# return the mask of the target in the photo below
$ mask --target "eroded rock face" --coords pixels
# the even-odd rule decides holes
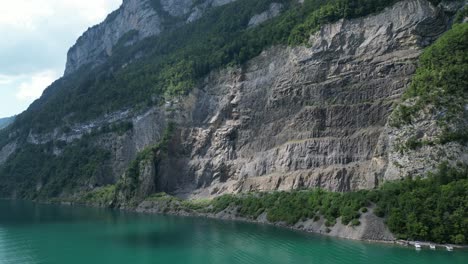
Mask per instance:
[[[418,140],[428,142],[437,142],[440,137],[444,132],[440,125],[438,125],[439,118],[437,113],[422,110],[420,117],[415,120],[410,124],[405,124],[398,127],[388,126],[385,130],[383,134],[386,139],[381,145],[385,145],[388,154],[388,163],[380,180],[396,180],[417,175],[425,175],[429,172],[433,172],[437,171],[440,164],[445,163],[452,167],[456,167],[458,163],[468,164],[468,146],[456,141],[443,144],[421,144],[423,145],[412,149],[406,145],[409,140]],[[467,123],[466,114],[467,110],[465,108],[465,113],[459,113],[458,119],[461,123],[465,122],[465,128]]]
[[[175,119],[181,132],[181,153],[168,161],[180,170],[171,172],[174,184],[159,189],[184,196],[209,196],[227,193],[260,190],[286,190],[305,187],[320,187],[335,191],[345,191],[375,187],[383,176],[388,163],[384,132],[393,104],[410,82],[421,49],[446,30],[446,21],[442,13],[423,0],[401,2],[377,15],[349,21],[344,20],[325,26],[310,38],[310,48],[303,47],[295,48],[276,47],[267,51],[240,69],[228,70],[213,74],[206,79],[203,87],[193,93],[192,98],[179,105],[179,113]]]
[[[282,4],[276,3],[272,3],[269,7],[269,9],[260,14],[253,16],[250,20],[248,24],[249,27],[253,27],[258,25],[266,21],[279,15],[280,14],[283,7]]]
[[[4,164],[6,162],[10,155],[12,155],[15,151],[17,147],[17,143],[18,142],[14,141],[10,143],[1,148],[0,149],[0,165]]]
[[[132,119],[133,129],[122,135],[114,134],[106,134],[100,137],[96,143],[100,147],[109,150],[111,154],[110,161],[112,170],[111,174],[115,182],[124,174],[129,165],[136,157],[138,153],[142,151],[147,147],[156,144],[162,137],[163,131],[166,124],[166,116],[164,112],[153,109]],[[155,177],[156,174],[153,167],[153,169],[146,168],[145,174],[145,179]],[[141,165],[143,167],[154,166],[149,163],[146,163]],[[149,182],[147,179],[141,182]],[[154,174],[150,177],[148,175],[150,174]]]
[[[161,23],[161,18],[154,9],[150,7],[150,0],[125,0],[119,9],[108,16],[104,22],[87,30],[77,41],[75,45],[68,51],[65,75],[69,74],[75,71],[80,67],[87,64],[96,65],[101,63],[107,59],[112,53],[112,49],[119,39],[126,33],[132,30],[136,30],[138,35],[137,38],[140,39],[150,36],[159,34],[162,30]]]
[[[84,65],[96,66],[104,62],[112,53],[113,48],[124,35],[132,32],[131,44],[146,37],[158,35],[163,31],[175,27],[181,23],[168,24],[168,19],[186,21],[187,24],[200,18],[207,9],[213,7],[227,4],[236,0],[207,0],[194,2],[194,0],[124,0],[120,8],[109,15],[104,22],[89,29],[79,38],[74,46],[68,51],[65,75],[74,72]],[[156,6],[160,6],[163,10],[157,10]],[[159,1],[159,5],[154,3]],[[173,18],[166,18],[170,16]]]
[[[155,163],[142,162],[140,196],[162,191],[184,197],[209,197],[229,193],[252,191],[287,190],[308,187],[320,187],[334,191],[347,191],[374,187],[384,180],[397,178],[402,174],[394,168],[395,155],[391,151],[395,133],[387,124],[394,105],[410,82],[422,49],[431,43],[446,30],[448,20],[440,9],[435,8],[425,0],[409,0],[400,2],[378,14],[354,20],[343,20],[323,27],[309,39],[309,47],[272,47],[240,68],[232,68],[211,73],[189,96],[169,102],[137,117],[121,117],[133,121],[133,130],[121,135],[105,135],[96,144],[111,151],[111,165],[114,182],[124,175],[126,168],[141,150],[159,141],[169,121],[176,123],[176,129],[169,147],[169,153]],[[199,18],[206,8],[231,1],[206,0],[198,6],[188,8],[190,0],[163,2],[162,7],[172,15],[180,15],[188,21]],[[85,34],[111,27],[116,27],[107,21]],[[72,50],[85,47],[86,39],[81,39]],[[159,15],[148,11],[148,18],[160,21]],[[127,0],[118,12],[131,2],[142,3],[146,1]],[[92,50],[106,49],[100,46]]]

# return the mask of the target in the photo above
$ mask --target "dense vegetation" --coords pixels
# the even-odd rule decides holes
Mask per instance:
[[[468,205],[468,166],[460,166],[453,169],[446,164],[442,164],[437,173],[429,175],[427,179],[418,178],[386,183],[380,188],[375,190],[341,193],[330,192],[322,190],[304,190],[285,192],[253,193],[234,195],[223,195],[212,200],[190,201],[185,201],[162,194],[153,195],[149,200],[165,202],[167,206],[181,210],[216,213],[228,208],[237,208],[238,216],[255,219],[262,213],[266,213],[268,221],[275,222],[284,222],[292,226],[300,220],[311,219],[316,221],[323,217],[326,221],[325,225],[332,228],[340,217],[342,224],[355,226],[360,224],[359,219],[362,213],[367,212],[369,207],[376,207],[373,212],[378,216],[386,218],[386,222],[391,231],[399,238],[404,239],[434,241],[434,242],[464,244],[468,242],[468,213],[466,209]]]
[[[88,205],[100,206],[104,207],[111,206],[115,200],[116,194],[116,186],[114,185],[107,185],[88,192],[87,192],[80,197],[76,200],[70,199],[70,201]],[[60,199],[62,200],[57,200],[60,201],[64,201],[64,199]],[[52,201],[54,201],[53,198]]]
[[[64,193],[72,193],[75,189],[99,183],[106,183],[106,172],[109,168],[105,164],[109,157],[109,153],[91,144],[88,138],[68,145],[60,141],[37,145],[31,144],[25,144],[10,157],[4,165],[0,167],[0,197],[15,195],[16,197],[24,199],[41,199],[60,196]],[[61,155],[54,155],[56,151],[61,152]]]
[[[419,66],[410,86],[403,96],[405,103],[398,106],[392,118],[392,125],[399,127],[412,122],[423,114],[436,116],[438,126],[441,128],[442,132],[436,142],[423,142],[414,138],[410,139],[408,143],[408,147],[413,149],[425,144],[441,144],[456,141],[466,144],[468,141],[468,133],[467,112],[465,108],[468,103],[468,24],[456,24],[433,44],[424,51],[420,58]]]
[[[92,69],[84,67],[76,73],[57,81],[48,88],[40,100],[34,103],[29,110],[19,117],[14,127],[23,129],[32,128],[37,132],[50,130],[56,127],[91,119],[124,108],[142,109],[161,102],[164,97],[171,97],[185,94],[197,85],[198,81],[210,71],[231,65],[239,65],[254,57],[271,45],[285,44],[298,45],[306,43],[310,34],[317,30],[321,25],[343,18],[350,18],[366,15],[380,10],[398,0],[305,0],[303,4],[298,4],[296,0],[239,0],[233,3],[212,9],[198,21],[165,32],[157,37],[149,38],[129,47],[121,44],[127,41],[120,41],[116,46],[112,57],[102,66]],[[272,2],[282,3],[285,10],[280,16],[254,28],[246,27],[251,17],[266,10]],[[131,33],[123,38],[131,38]]]
[[[325,217],[327,226],[334,226],[338,217],[341,217],[341,222],[346,225],[355,219],[354,223],[359,224],[360,209],[370,205],[366,191],[343,193],[327,192],[319,189],[315,190],[284,192],[260,193],[239,196],[225,195],[215,199],[213,205],[215,211],[220,211],[231,205],[239,206],[239,215],[246,217],[256,218],[261,214],[267,211],[267,219],[272,222],[285,222],[291,225],[296,223],[302,219],[313,219],[317,220],[321,216]]]
[[[417,178],[413,180],[409,179],[399,182],[389,182],[383,185],[381,189],[376,191],[377,197],[376,202],[379,207],[378,213],[387,216],[387,224],[391,231],[400,238],[407,239],[425,240],[446,243],[466,244],[468,240],[468,191],[468,168],[466,165],[453,168],[444,163],[440,167],[438,172],[430,176],[426,179]]]

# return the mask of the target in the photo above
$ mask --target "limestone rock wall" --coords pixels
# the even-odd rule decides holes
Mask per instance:
[[[75,71],[80,67],[87,64],[97,65],[103,62],[106,58],[112,54],[112,49],[119,39],[126,33],[132,30],[138,30],[138,38],[143,38],[161,33],[161,18],[154,9],[150,7],[150,0],[125,0],[119,9],[110,14],[104,22],[89,29],[79,38],[74,46],[68,51],[65,75]]]
[[[377,14],[351,20],[342,20],[323,27],[309,38],[309,45],[295,48],[280,46],[272,47],[239,68],[230,68],[212,72],[190,95],[175,99],[140,115],[122,114],[115,120],[131,120],[134,128],[123,135],[111,134],[101,136],[95,144],[111,151],[110,173],[114,182],[125,176],[125,171],[138,152],[160,140],[168,123],[173,122],[177,125],[166,154],[155,163],[145,161],[141,164],[139,196],[162,191],[183,197],[209,197],[230,193],[319,187],[334,191],[345,191],[373,188],[385,180],[399,178],[402,171],[395,169],[395,155],[392,151],[395,133],[387,124],[394,105],[410,82],[422,49],[431,43],[447,29],[449,19],[441,9],[433,6],[426,0],[405,0]],[[114,18],[110,17],[102,24],[89,30],[69,52],[69,72],[90,61],[98,64],[101,54],[103,59],[112,52],[112,46],[126,30],[137,29],[142,37],[160,33],[161,16],[155,11],[144,6],[150,4],[145,0],[126,0]],[[199,5],[193,6],[189,0],[161,1],[162,8],[171,15],[181,16],[189,22],[198,17],[209,7],[227,3],[231,0],[216,0],[198,1]],[[132,11],[145,7],[144,16],[132,17]],[[125,23],[125,18],[136,23]],[[142,20],[147,19],[144,26]]]
[[[174,20],[189,23],[201,17],[205,11],[212,7],[224,5],[236,0],[206,0],[202,1],[186,0],[124,0],[120,8],[109,15],[104,22],[89,29],[79,38],[74,46],[68,51],[65,74],[65,76],[77,70],[84,65],[96,66],[104,62],[108,57],[112,55],[113,48],[124,35],[132,31],[136,32],[133,42],[152,36],[156,36],[163,32],[181,24],[170,21]],[[160,7],[160,10],[154,7]]]
[[[229,192],[238,192],[260,190],[286,190],[305,187],[320,187],[335,191],[346,191],[375,187],[384,176],[388,163],[388,153],[385,148],[387,138],[384,134],[393,103],[398,99],[411,80],[421,49],[446,30],[446,19],[442,13],[424,0],[413,0],[401,2],[379,14],[360,19],[344,20],[325,26],[310,38],[310,47],[289,48],[285,47],[276,47],[266,51],[240,69],[232,69],[214,73],[205,79],[205,84],[192,94],[191,99],[175,104],[179,109],[174,116],[180,130],[181,144],[178,148],[180,153],[168,159],[179,170],[170,172],[170,176],[176,184],[161,186],[160,190],[168,191],[183,196],[211,196]]]

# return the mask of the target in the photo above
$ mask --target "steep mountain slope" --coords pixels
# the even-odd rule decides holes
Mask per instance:
[[[9,117],[7,118],[0,118],[0,129],[2,129],[6,127],[12,123],[13,123],[14,119],[14,117]]]
[[[120,9],[110,15],[103,23],[88,30],[69,51],[65,77],[57,81],[10,127],[2,132],[0,144],[0,196],[34,199],[81,197],[85,193],[111,184],[116,194],[114,204],[123,206],[138,202],[155,192],[165,192],[182,197],[212,197],[227,193],[296,189],[317,187],[340,192],[374,188],[387,180],[399,179],[409,175],[423,175],[451,156],[439,155],[436,160],[430,158],[427,149],[421,149],[418,163],[409,162],[412,156],[396,153],[396,138],[413,132],[388,124],[394,104],[399,102],[417,68],[418,58],[424,48],[431,44],[450,27],[456,12],[466,4],[462,1],[447,2],[419,0],[391,1],[286,1],[226,1],[168,1],[126,0]],[[446,153],[466,153],[464,142],[440,147]],[[456,160],[466,164],[467,158],[460,154]]]
[[[192,22],[198,19],[210,8],[227,4],[234,0],[206,0],[202,1],[182,0],[124,0],[120,8],[108,16],[104,22],[89,29],[78,39],[76,44],[69,51],[66,66],[65,75],[71,74],[84,65],[93,66],[99,65],[112,55],[114,47],[119,41],[124,45],[128,46],[147,37],[156,36],[164,31],[168,31],[183,24]]]

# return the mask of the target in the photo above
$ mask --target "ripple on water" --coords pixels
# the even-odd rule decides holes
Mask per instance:
[[[33,250],[27,236],[23,234],[9,234],[5,228],[0,228],[0,264],[7,263],[13,263],[34,264],[39,263],[38,258],[34,256]]]

